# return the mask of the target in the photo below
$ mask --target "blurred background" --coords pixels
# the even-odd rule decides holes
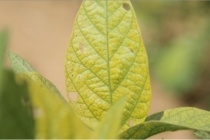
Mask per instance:
[[[189,106],[198,107],[203,109],[210,110],[210,33],[210,1],[186,1],[148,0],[131,0],[135,9],[146,49],[148,53],[153,93],[151,109],[149,114],[172,108],[184,106]],[[54,83],[66,98],[65,90],[64,73],[64,62],[65,52],[68,45],[75,17],[82,0],[61,0],[47,1],[49,0],[37,1],[33,0],[29,1],[9,1],[5,0],[0,2],[0,29],[7,27],[10,31],[10,35],[9,50],[18,54],[24,58],[38,71],[48,79]],[[180,139],[195,138],[192,131],[179,131],[177,132],[168,132],[157,135],[151,138],[182,138]],[[6,64],[10,65],[8,59]]]

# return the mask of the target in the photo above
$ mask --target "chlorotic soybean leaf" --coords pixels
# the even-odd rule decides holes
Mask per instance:
[[[8,33],[7,29],[5,29],[1,31],[0,34],[0,83],[1,83],[3,76],[2,78],[3,74],[2,76],[3,73],[4,65],[4,57],[7,45],[8,39]]]
[[[63,100],[57,96],[53,94],[51,94],[51,92],[46,86],[42,86],[38,83],[34,82],[30,77],[26,77],[23,79],[27,79],[29,87],[29,91],[32,102],[34,112],[34,116],[36,121],[36,126],[35,131],[37,140],[38,139],[50,139],[48,138],[57,139],[64,139],[85,138],[90,138],[91,134],[91,132],[88,127],[85,126],[76,116],[76,115],[67,103]],[[20,79],[21,78],[23,77],[19,75]]]
[[[114,104],[108,111],[105,116],[96,128],[95,130],[96,134],[95,138],[100,139],[114,139],[118,138],[118,136],[120,128],[122,116],[123,110],[126,100],[125,96],[124,98],[123,96],[122,99],[121,99],[115,103]]]
[[[210,132],[210,112],[208,111],[203,110],[195,108],[187,107],[181,107],[183,108],[178,108],[170,110],[169,110],[155,114],[147,118],[146,122],[143,123],[135,126],[122,133],[121,133],[120,137],[124,139],[143,139],[159,133],[167,131],[188,130],[198,130]]]
[[[123,96],[126,95],[128,96],[123,115],[123,125],[122,129],[124,130],[136,124],[144,122],[146,116],[150,105],[151,95],[150,81],[148,69],[148,62],[146,53],[139,29],[134,10],[129,0],[84,0],[77,15],[69,45],[66,55],[65,70],[66,68],[66,81],[68,96],[70,97],[76,93],[77,95],[77,99],[70,99],[70,102],[77,113],[86,124],[91,128],[95,128],[102,117],[112,105]]]
[[[10,51],[9,57],[10,55],[10,59],[12,66],[13,70],[17,73],[21,74],[25,74],[29,76],[33,81],[38,83],[43,86],[45,86],[50,89],[51,93],[58,95],[61,97],[62,97],[60,92],[59,91],[56,87],[56,86],[51,83],[53,82],[51,82],[47,79],[42,76],[42,75],[35,71],[33,67],[25,60],[16,54],[11,52]]]
[[[30,101],[31,101],[28,95],[28,89],[26,85],[26,82],[17,82],[16,80],[13,72],[5,70],[3,74],[3,81],[1,85],[0,84],[1,89],[0,90],[0,139],[32,139],[34,138],[34,134],[35,124],[31,106]]]

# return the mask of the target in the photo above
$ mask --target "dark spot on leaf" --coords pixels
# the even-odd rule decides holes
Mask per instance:
[[[130,10],[130,5],[127,3],[123,3],[123,7],[126,11]]]
[[[134,52],[133,49],[129,49],[131,50],[129,51],[133,53]]]

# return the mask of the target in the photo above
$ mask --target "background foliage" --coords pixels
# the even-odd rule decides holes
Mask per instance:
[[[210,95],[210,56],[209,57],[210,49],[210,42],[209,38],[210,34],[210,22],[209,18],[210,10],[210,1],[137,1],[133,1],[133,3],[137,13],[143,34],[143,35],[149,56],[151,71],[154,80],[158,83],[166,90],[166,94],[174,93],[172,95],[178,97],[189,105],[196,105],[206,109],[210,109],[210,103],[209,105]]]

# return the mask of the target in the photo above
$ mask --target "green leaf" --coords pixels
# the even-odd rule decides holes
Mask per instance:
[[[69,96],[77,94],[77,99],[75,100],[70,99],[70,102],[77,113],[86,124],[92,128],[97,127],[98,122],[112,105],[114,103],[119,100],[122,96],[127,95],[127,101],[123,116],[123,131],[133,125],[144,122],[146,116],[150,105],[151,95],[150,80],[148,70],[148,62],[146,53],[139,29],[134,10],[129,0],[119,0],[115,1],[111,0],[84,0],[76,18],[72,35],[70,40],[70,44],[67,50],[65,66],[66,72],[66,82],[68,94]]]
[[[75,114],[67,103],[63,100],[57,96],[51,93],[50,89],[49,89],[45,86],[40,86],[40,84],[35,82],[29,77],[25,77],[27,80],[29,84],[29,91],[32,101],[35,119],[36,121],[36,129],[35,131],[37,140],[38,139],[64,139],[85,138],[91,138],[89,137],[93,135],[92,134],[88,127],[87,127],[77,118]]]
[[[203,53],[205,50],[205,45],[203,45],[197,38],[199,37],[192,37],[192,34],[191,36],[183,37],[183,35],[181,39],[178,39],[173,42],[168,46],[160,53],[154,68],[154,75],[157,80],[166,88],[172,90],[177,92],[175,93],[187,93],[197,82],[202,69],[200,64],[201,64]]]
[[[194,133],[196,137],[203,139],[210,139],[210,132],[201,131],[197,130],[199,131],[195,131]]]
[[[3,78],[2,76],[4,67],[4,55],[6,50],[8,39],[8,33],[7,29],[5,29],[1,31],[0,34],[0,85],[2,81],[2,77]]]
[[[184,108],[180,108],[169,110],[155,114],[147,118],[146,122],[143,123],[135,126],[122,133],[120,137],[124,139],[139,139],[137,138],[143,139],[159,133],[167,131],[188,130],[197,130],[206,131],[210,132],[210,112],[208,111],[203,110],[195,108],[187,107],[182,107]]]
[[[118,136],[120,128],[122,116],[124,105],[125,107],[126,98],[122,98],[113,105],[108,111],[105,116],[95,130],[96,130],[96,137],[94,138],[101,139],[116,139]]]
[[[50,81],[45,78],[40,74],[34,70],[34,69],[29,63],[19,56],[17,54],[10,52],[9,57],[10,55],[10,59],[12,66],[12,67],[14,70],[16,72],[20,74],[25,74],[30,77],[31,77],[31,79],[35,82],[39,83],[40,85],[45,86],[49,89],[50,89],[51,93],[54,94],[58,95],[58,96],[62,97],[60,92],[59,91]]]
[[[25,82],[21,82],[17,83],[15,79],[15,77],[13,73],[9,71],[4,71],[2,84],[0,86],[1,87],[0,92],[0,139],[33,139],[34,137],[34,131],[35,125],[30,102],[30,98],[28,96],[28,90]]]

